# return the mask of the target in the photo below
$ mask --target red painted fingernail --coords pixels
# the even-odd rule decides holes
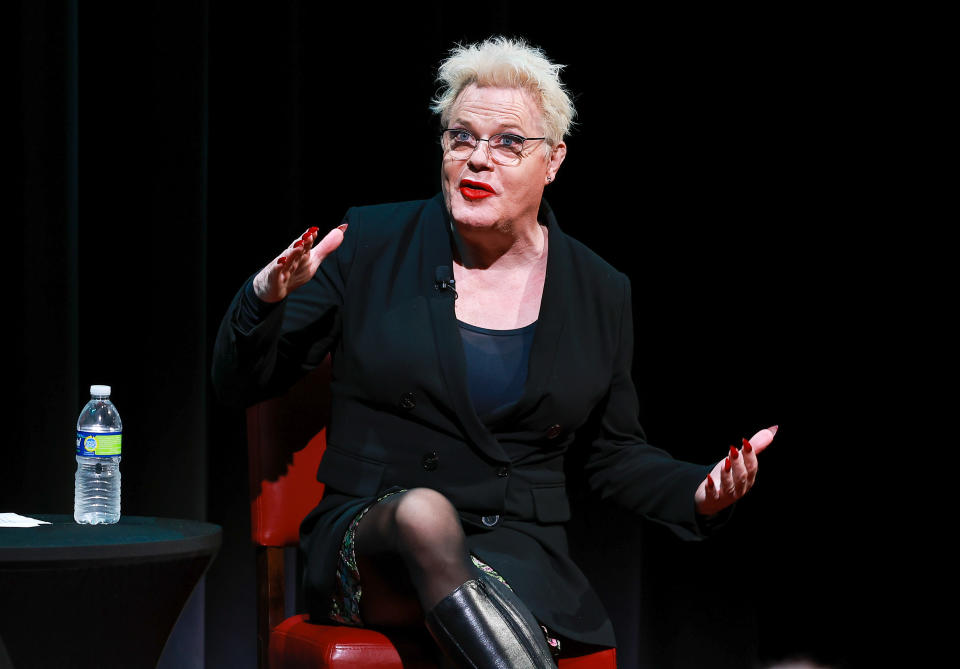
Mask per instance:
[[[348,224],[345,223],[340,225],[339,224],[338,229],[342,231],[340,232],[344,232],[347,230]]]
[[[294,249],[295,248],[302,246],[304,242],[304,240],[300,239],[302,240],[297,240],[293,245]]]
[[[277,264],[280,265],[284,264],[286,261],[286,257],[281,257],[277,259]]]
[[[739,452],[735,447],[731,445],[730,448],[730,456],[729,454],[730,459],[736,460],[739,456]]]
[[[748,439],[744,438],[742,440],[743,446],[743,450],[748,453],[752,451],[752,446]]]
[[[724,471],[730,471],[732,465],[731,464],[730,458],[726,458],[725,462]]]
[[[305,233],[304,233],[301,238],[301,241],[305,241],[309,238],[310,234],[309,232]]]
[[[708,488],[713,488],[714,484],[712,480],[712,477],[708,476],[706,480],[706,484]]]
[[[319,228],[317,227],[312,227],[307,231],[309,235],[310,234],[314,234],[318,232]]]

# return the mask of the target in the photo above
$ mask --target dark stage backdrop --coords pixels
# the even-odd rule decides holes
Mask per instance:
[[[623,513],[590,507],[576,546],[615,618],[623,667],[749,667],[797,653],[839,665],[855,660],[863,639],[853,638],[847,622],[862,615],[859,548],[864,542],[854,463],[868,445],[858,428],[876,412],[860,392],[876,381],[855,317],[871,307],[865,276],[844,254],[858,238],[848,176],[855,158],[858,87],[848,75],[858,61],[839,17],[615,9],[599,2],[561,16],[543,4],[488,3],[483,8],[424,3],[399,9],[350,2],[335,14],[321,2],[236,3],[228,1],[107,3],[22,1],[11,24],[19,27],[16,97],[20,199],[12,205],[19,224],[7,226],[13,278],[13,385],[21,401],[8,438],[18,454],[5,465],[2,511],[69,512],[72,503],[73,425],[90,383],[110,383],[125,424],[123,513],[206,519],[224,526],[224,545],[190,614],[206,631],[167,651],[172,666],[251,667],[255,664],[254,563],[249,537],[243,413],[216,405],[208,387],[211,340],[231,296],[246,278],[308,227],[332,228],[349,206],[430,197],[438,189],[437,123],[428,110],[436,64],[453,43],[500,33],[526,37],[562,64],[579,111],[566,162],[546,194],[564,228],[632,277],[638,351],[634,369],[649,439],[683,459],[706,462],[722,458],[728,445],[774,422],[781,427],[756,487],[719,538],[694,545]],[[370,144],[372,127],[391,140]]]

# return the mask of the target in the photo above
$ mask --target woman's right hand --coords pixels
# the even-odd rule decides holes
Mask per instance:
[[[265,302],[279,302],[292,292],[312,279],[323,260],[342,243],[348,224],[343,224],[332,230],[323,238],[317,241],[318,228],[312,227],[299,239],[294,242],[270,263],[261,270],[254,279],[253,286],[256,296]]]

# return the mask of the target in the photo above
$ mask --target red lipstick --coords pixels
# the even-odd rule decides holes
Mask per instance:
[[[469,200],[476,200],[485,198],[497,194],[493,187],[485,183],[464,179],[460,181],[459,190],[464,197]]]

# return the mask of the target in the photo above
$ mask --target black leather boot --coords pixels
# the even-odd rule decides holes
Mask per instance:
[[[446,655],[460,667],[475,669],[555,669],[556,665],[539,624],[527,608],[511,590],[497,580],[485,575],[481,578],[467,581],[438,603],[426,616],[427,628]]]

